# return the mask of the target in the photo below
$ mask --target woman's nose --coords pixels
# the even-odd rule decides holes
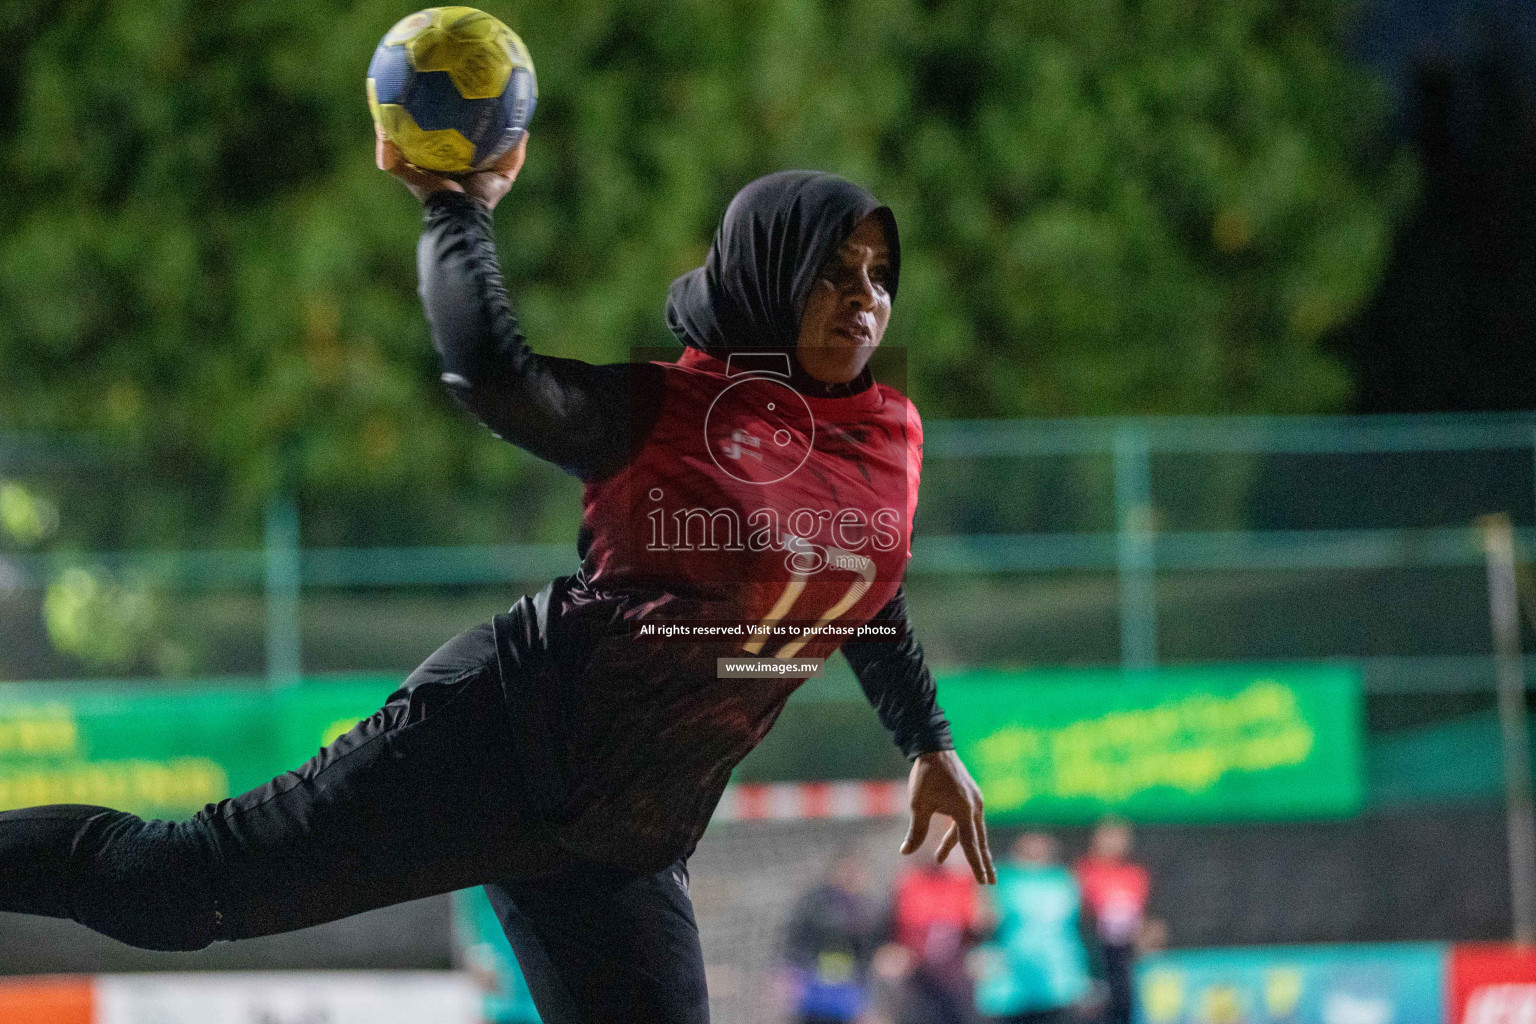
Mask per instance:
[[[873,309],[876,301],[875,290],[872,282],[866,273],[860,272],[845,293],[845,299],[850,306],[861,311],[868,311]]]

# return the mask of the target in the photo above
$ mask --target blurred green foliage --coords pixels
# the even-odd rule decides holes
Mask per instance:
[[[50,501],[18,483],[0,477],[0,536],[20,547],[36,545],[50,538],[57,529],[59,517],[57,507]]]
[[[1341,55],[1341,6],[1322,0],[677,0],[579,0],[537,5],[497,1],[487,6],[522,34],[537,63],[541,97],[524,174],[497,216],[504,264],[529,337],[540,351],[595,360],[621,360],[632,346],[668,344],[660,310],[668,281],[701,260],[715,221],[736,189],[759,173],[794,165],[838,170],[868,185],[895,208],[903,229],[905,272],[889,343],[910,347],[910,390],[926,417],[1331,410],[1347,400],[1348,381],[1317,340],[1369,297],[1385,261],[1391,223],[1414,189],[1411,166],[1386,140],[1379,91]],[[377,38],[408,9],[395,3],[119,1],[104,5],[13,0],[0,10],[8,51],[0,80],[0,428],[78,431],[112,442],[113,458],[163,493],[192,481],[217,497],[173,516],[160,500],[120,501],[109,529],[63,528],[80,542],[256,542],[265,495],[291,481],[305,498],[306,543],[462,542],[568,535],[568,487],[471,424],[441,392],[414,289],[415,203],[374,166],[362,77]],[[504,496],[521,488],[515,518]]]
[[[96,570],[74,566],[60,573],[48,586],[43,604],[44,622],[53,645],[59,651],[73,656],[95,669],[124,669],[137,665],[149,652],[165,643],[158,637],[161,616],[158,596],[150,586],[123,585]]]

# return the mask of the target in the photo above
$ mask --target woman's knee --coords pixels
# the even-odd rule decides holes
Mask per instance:
[[[193,822],[148,821],[126,814],[93,822],[76,849],[83,862],[76,865],[81,883],[77,889],[73,916],[88,927],[133,946],[154,950],[187,951],[204,948],[219,937],[219,911],[213,883],[212,851]]]

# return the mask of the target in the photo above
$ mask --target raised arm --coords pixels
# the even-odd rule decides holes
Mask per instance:
[[[521,166],[521,146],[499,167],[456,182],[400,163],[390,144],[380,141],[379,165],[402,179],[424,204],[424,227],[418,247],[419,292],[442,368],[442,380],[456,399],[500,437],[585,479],[617,470],[629,456],[631,430],[645,428],[660,397],[660,369],[646,364],[597,366],[576,360],[539,356],[528,347],[520,333],[500,272],[490,214]]]
[[[949,724],[937,702],[936,685],[910,623],[903,585],[874,619],[900,624],[900,639],[849,641],[841,647],[876,713],[899,747],[913,763],[909,778],[909,796],[913,818],[901,852],[908,855],[923,845],[933,813],[944,814],[953,820],[937,851],[937,860],[944,860],[957,843],[961,846],[979,883],[996,883],[983,817],[981,792],[954,750]]]

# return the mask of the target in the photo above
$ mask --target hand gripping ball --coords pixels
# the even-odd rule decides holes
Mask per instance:
[[[534,111],[537,95],[534,67],[526,46],[511,29],[494,17],[471,7],[436,7],[411,14],[392,27],[376,49],[367,73],[367,97],[374,122],[410,162],[423,169],[446,174],[466,173],[487,168],[521,139]]]

